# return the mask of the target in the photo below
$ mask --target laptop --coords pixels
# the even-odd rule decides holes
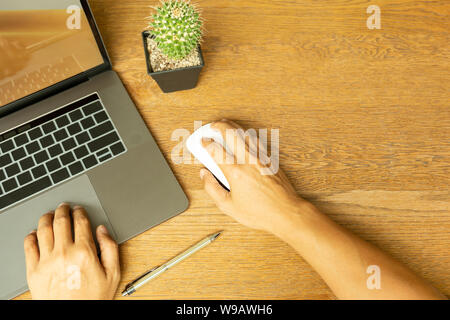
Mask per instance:
[[[9,299],[27,290],[23,245],[23,239],[32,230],[36,229],[40,216],[54,209],[61,201],[84,206],[89,214],[93,229],[100,224],[104,224],[116,240],[121,243],[184,211],[189,204],[186,197],[116,73],[112,70],[110,61],[88,4],[86,0],[16,0],[0,2],[0,299]]]

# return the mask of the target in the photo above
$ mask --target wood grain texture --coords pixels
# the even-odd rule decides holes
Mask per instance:
[[[450,162],[450,105],[449,101],[450,59],[450,3],[444,0],[430,1],[388,0],[370,1],[340,0],[333,1],[269,0],[197,1],[205,16],[207,33],[202,46],[206,62],[197,89],[164,95],[146,72],[140,32],[146,27],[145,17],[156,0],[92,0],[92,7],[114,66],[192,203],[185,213],[121,245],[122,279],[120,288],[150,267],[160,264],[208,234],[221,229],[225,230],[222,238],[157,279],[130,299],[335,299],[334,295],[314,271],[288,246],[271,235],[245,228],[221,213],[203,191],[198,175],[200,165],[172,163],[170,155],[177,142],[170,139],[174,129],[183,128],[192,131],[195,119],[207,122],[223,118],[233,119],[246,128],[280,129],[280,164],[300,194],[309,199],[335,220],[393,255],[430,281],[446,295],[450,295],[450,203],[449,184]],[[368,30],[366,9],[371,3],[381,7],[381,30]],[[30,298],[28,292],[20,298]]]

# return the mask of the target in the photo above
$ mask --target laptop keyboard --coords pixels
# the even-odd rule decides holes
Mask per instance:
[[[127,151],[125,146],[104,107],[98,95],[95,93],[89,96],[65,106],[53,112],[13,130],[0,135],[0,210],[4,209],[83,173],[114,158]]]

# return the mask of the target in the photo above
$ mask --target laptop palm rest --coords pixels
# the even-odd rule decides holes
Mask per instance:
[[[46,192],[13,208],[9,209],[6,213],[0,214],[0,299],[10,299],[27,290],[26,273],[23,244],[24,237],[31,231],[37,228],[39,218],[44,214],[55,209],[62,202],[67,202],[72,205],[76,204],[81,205],[85,208],[88,213],[93,231],[97,226],[101,224],[105,225],[115,239],[116,237],[114,231],[98,199],[95,191],[87,175],[83,175]]]

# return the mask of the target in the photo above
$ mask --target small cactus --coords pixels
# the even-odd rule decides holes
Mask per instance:
[[[189,0],[164,0],[159,7],[156,7],[156,13],[152,15],[152,20],[150,24],[150,33],[156,42],[159,49],[167,56],[172,59],[181,60],[190,54],[198,45],[202,37],[202,21],[199,13]]]

